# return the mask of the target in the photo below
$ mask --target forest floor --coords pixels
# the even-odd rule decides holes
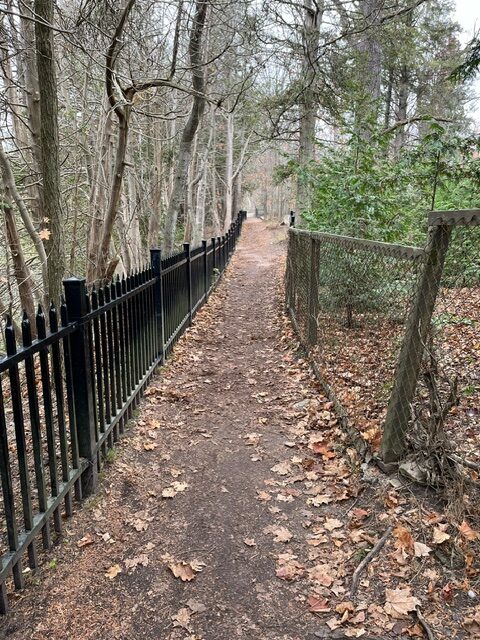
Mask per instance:
[[[24,592],[11,595],[11,612],[0,621],[0,636],[14,640],[286,640],[426,637],[459,639],[480,637],[478,536],[466,523],[449,520],[436,496],[371,467],[358,465],[338,426],[330,404],[322,397],[281,309],[286,229],[251,220],[245,225],[242,240],[221,284],[176,347],[173,356],[148,388],[135,419],[106,466],[99,493],[88,500],[65,524],[66,535],[44,559],[42,569]],[[386,542],[360,576],[357,593],[350,593],[354,569],[386,532]]]

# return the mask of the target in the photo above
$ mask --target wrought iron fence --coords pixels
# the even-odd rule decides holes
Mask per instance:
[[[8,585],[11,576],[15,590],[24,588],[24,556],[31,571],[38,569],[37,545],[40,538],[44,549],[52,546],[52,527],[58,535],[62,530],[62,509],[68,517],[72,512],[72,498],[79,500],[95,491],[104,454],[117,441],[157,366],[161,365],[216,285],[235,248],[246,213],[241,211],[226,234],[192,249],[187,243],[181,252],[163,258],[159,249],[151,250],[151,264],[142,270],[98,287],[88,288],[84,279],[70,278],[64,281],[64,297],[59,310],[52,305],[48,311],[49,323],[40,307],[34,319],[23,316],[19,327],[8,317],[5,329],[6,354],[0,361],[0,465],[2,501],[0,511],[0,612],[6,613]],[[35,323],[37,338],[32,341],[32,323]]]

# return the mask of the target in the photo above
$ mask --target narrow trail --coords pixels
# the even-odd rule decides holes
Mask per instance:
[[[6,638],[39,640],[82,639],[181,639],[230,640],[235,638],[289,640],[313,638],[317,623],[286,581],[275,577],[276,558],[288,548],[263,529],[286,520],[293,536],[302,531],[302,522],[308,516],[292,488],[282,492],[280,479],[270,468],[291,455],[288,430],[295,412],[291,406],[305,398],[298,371],[288,371],[280,342],[278,285],[282,276],[286,231],[280,227],[270,228],[261,221],[248,221],[238,250],[221,285],[175,350],[175,354],[147,392],[132,430],[120,445],[113,461],[107,465],[102,489],[66,524],[67,537],[47,560],[39,580],[18,597],[2,626]],[[174,576],[168,566],[176,562],[192,563],[198,573],[183,565],[195,578],[184,582]]]

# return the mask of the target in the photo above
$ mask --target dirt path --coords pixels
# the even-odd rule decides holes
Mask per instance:
[[[298,640],[362,638],[366,640],[421,638],[426,636],[414,613],[419,603],[437,639],[480,637],[480,607],[477,603],[476,567],[468,528],[454,546],[472,558],[456,571],[443,568],[440,551],[455,535],[444,515],[435,511],[430,500],[397,479],[381,475],[373,465],[360,471],[336,421],[331,405],[319,394],[281,310],[281,285],[285,247],[285,229],[249,220],[238,249],[220,286],[175,349],[174,356],[149,388],[129,432],[111,456],[103,474],[102,487],[65,525],[66,536],[45,558],[40,575],[27,577],[28,589],[12,596],[12,612],[0,621],[0,637],[16,640]],[[362,576],[356,596],[349,595],[353,571],[390,525],[393,529],[390,538]]]
[[[248,222],[243,239],[227,275],[214,296],[180,344],[162,376],[157,377],[142,404],[135,428],[121,445],[114,461],[107,466],[102,494],[96,496],[66,525],[71,537],[66,539],[44,569],[38,586],[31,586],[14,606],[3,627],[7,638],[55,639],[200,638],[220,640],[310,638],[317,625],[303,605],[293,598],[288,584],[275,577],[275,559],[286,544],[274,541],[274,535],[262,533],[284,510],[291,513],[294,503],[270,499],[265,481],[275,483],[270,468],[286,457],[287,426],[292,417],[292,404],[304,399],[300,385],[293,397],[289,390],[293,383],[278,346],[280,335],[276,325],[278,286],[283,261],[285,230],[268,230],[263,222]],[[205,564],[192,581],[174,578],[167,564],[195,561]],[[162,490],[174,484],[180,491],[172,498],[162,498]],[[104,574],[117,564],[122,572],[111,579]],[[171,619],[184,607],[177,620]],[[79,546],[83,537],[89,544]]]

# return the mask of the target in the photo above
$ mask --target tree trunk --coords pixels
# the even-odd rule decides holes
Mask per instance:
[[[32,331],[35,332],[35,309],[34,294],[35,286],[29,269],[26,263],[18,232],[16,225],[11,203],[7,201],[3,207],[5,218],[6,235],[14,267],[14,272],[19,294],[22,310],[26,312],[32,325]]]
[[[359,75],[363,82],[356,110],[357,129],[362,139],[369,140],[373,129],[377,125],[381,88],[382,62],[382,48],[380,40],[383,0],[363,0],[360,4],[361,13],[364,21],[365,31],[361,37],[358,48],[360,58]]]
[[[35,32],[41,120],[40,127],[40,135],[42,162],[41,168],[43,187],[42,199],[44,219],[50,233],[49,237],[46,241],[48,280],[48,296],[58,304],[62,291],[62,281],[65,269],[64,246],[64,223],[61,204],[59,150],[57,86],[56,82],[53,32],[49,25],[53,24],[54,16],[54,0],[35,0],[34,5],[36,15]]]
[[[184,201],[186,183],[192,150],[192,143],[205,107],[204,88],[204,68],[202,64],[202,35],[206,20],[207,2],[203,0],[197,0],[195,16],[191,32],[189,46],[189,55],[192,72],[192,85],[195,92],[191,111],[182,133],[173,182],[173,186],[166,217],[164,233],[163,247],[167,252],[172,251],[175,245],[175,240],[178,216]]]
[[[385,101],[385,107],[384,128],[387,129],[390,125],[392,105],[392,97],[393,89],[394,73],[393,69],[390,69],[388,75],[388,80]]]
[[[106,194],[111,186],[112,174],[112,151],[111,147],[112,129],[112,117],[110,111],[104,117],[102,133],[99,137],[99,143],[97,153],[97,165],[94,172],[94,178],[92,182],[89,207],[90,213],[90,221],[87,244],[87,267],[86,271],[88,280],[94,280],[96,276],[96,270],[98,259],[98,240],[101,235],[103,222],[106,208]]]
[[[397,121],[402,121],[406,120],[408,107],[409,87],[409,74],[406,65],[402,65],[398,90],[398,106],[396,114]],[[406,140],[406,130],[404,125],[397,128],[394,143],[394,149],[395,155],[398,155]]]
[[[32,185],[29,189],[29,195],[31,199],[30,209],[31,208],[35,225],[39,226],[42,222],[43,215],[42,211],[43,201],[42,185],[40,180],[42,169],[40,93],[35,52],[35,27],[32,21],[22,17],[19,22],[22,42],[21,65],[24,78],[24,89],[27,108],[26,114],[31,142],[31,169],[32,173],[31,180]],[[23,4],[24,9],[20,13],[26,16],[34,16],[33,0],[26,0]]]
[[[297,210],[299,220],[302,212],[310,207],[310,191],[309,186],[303,175],[303,170],[315,157],[315,134],[318,105],[318,92],[317,88],[318,78],[318,65],[317,61],[320,36],[320,29],[323,18],[324,1],[314,3],[313,0],[305,0],[304,5],[304,21],[303,46],[304,56],[302,78],[304,85],[299,105],[300,117],[299,148],[298,161],[301,173],[297,180]]]
[[[232,222],[233,190],[233,155],[234,147],[233,143],[234,139],[234,124],[233,113],[228,113],[226,117],[226,137],[225,152],[226,156],[225,167],[225,187],[224,210],[224,232],[228,230]]]

